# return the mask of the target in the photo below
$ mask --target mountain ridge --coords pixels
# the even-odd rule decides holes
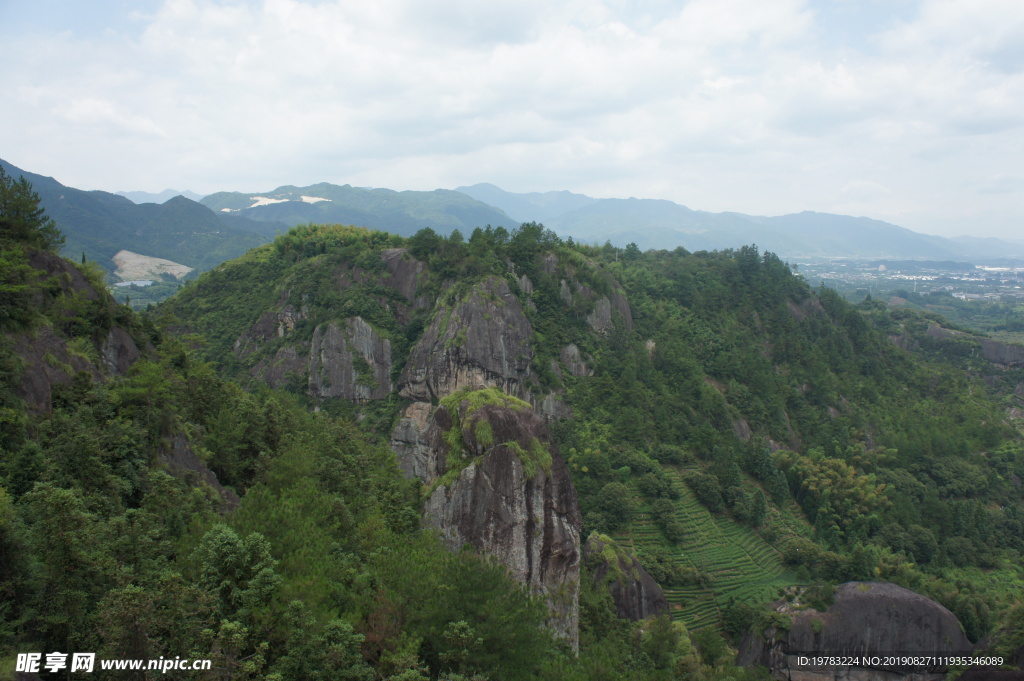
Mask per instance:
[[[161,204],[152,203],[136,204],[126,197],[99,190],[88,191],[66,186],[53,178],[28,172],[0,159],[0,166],[11,177],[23,176],[31,184],[48,215],[54,219],[65,236],[63,252],[75,258],[81,253],[111,273],[116,267],[112,257],[121,250],[169,260],[200,270],[209,269],[250,249],[268,242],[284,225],[252,221],[233,216],[225,219],[198,203],[179,195]]]
[[[200,203],[221,214],[235,215],[258,221],[269,220],[281,221],[291,227],[306,223],[354,224],[408,236],[425,227],[447,234],[456,229],[467,232],[487,224],[514,226],[510,217],[501,210],[459,192],[443,189],[428,191],[400,191],[378,188],[362,188],[323,182],[303,187],[285,184],[267,192],[219,192],[206,196]]]
[[[642,249],[670,249],[681,246],[691,251],[734,248],[751,243],[786,257],[893,257],[917,259],[954,259],[963,257],[966,245],[970,257],[1024,257],[1024,243],[992,238],[958,237],[952,239],[924,234],[890,223],[870,218],[807,211],[779,216],[756,216],[730,211],[719,213],[696,210],[664,199],[612,198],[599,199],[569,192],[519,193],[507,192],[491,184],[478,184],[455,189],[481,200],[488,201],[522,222],[538,220],[561,235],[592,243],[608,241],[620,246],[631,240]]]

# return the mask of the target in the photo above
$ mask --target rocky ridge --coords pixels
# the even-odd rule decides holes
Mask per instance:
[[[436,400],[464,386],[495,386],[510,394],[526,396],[525,382],[530,375],[533,356],[530,339],[532,329],[517,297],[512,294],[506,281],[495,277],[488,277],[474,286],[469,294],[451,306],[440,306],[431,323],[413,349],[398,381],[400,396],[419,401]]]
[[[467,544],[498,560],[518,579],[549,602],[552,629],[576,646],[578,639],[578,598],[580,561],[580,514],[568,472],[548,433],[545,421],[572,416],[564,401],[563,379],[594,375],[588,346],[620,326],[632,329],[632,312],[620,285],[593,262],[562,263],[553,253],[542,258],[536,282],[510,264],[507,276],[487,275],[466,285],[438,280],[426,263],[411,256],[406,248],[389,248],[379,252],[379,266],[364,258],[358,268],[347,261],[316,274],[329,279],[335,291],[359,285],[390,318],[358,316],[337,317],[333,310],[317,308],[315,298],[293,293],[292,283],[282,282],[275,304],[235,338],[234,352],[254,376],[278,388],[301,389],[316,402],[334,398],[357,402],[398,398],[406,402],[390,438],[402,472],[428,487],[423,523],[436,528],[453,551]],[[581,333],[577,340],[552,350],[542,373],[537,359],[539,336],[532,323],[540,303],[563,305]],[[627,616],[651,610],[648,597],[658,586],[644,581],[641,600],[623,608]],[[491,395],[489,404],[472,406],[451,395]],[[595,267],[588,280],[579,276],[577,267]],[[408,341],[407,355],[398,347]]]

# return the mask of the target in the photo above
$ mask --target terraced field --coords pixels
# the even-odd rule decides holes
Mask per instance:
[[[689,630],[721,625],[721,609],[733,598],[753,604],[775,597],[781,588],[797,583],[795,575],[784,567],[779,552],[752,530],[725,517],[714,517],[681,479],[686,470],[669,470],[674,486],[681,494],[676,503],[677,517],[686,531],[686,537],[680,545],[671,549],[677,562],[684,567],[696,568],[705,577],[707,584],[665,589],[675,619],[682,620]],[[644,506],[626,531],[616,536],[616,540],[632,548],[669,547]]]

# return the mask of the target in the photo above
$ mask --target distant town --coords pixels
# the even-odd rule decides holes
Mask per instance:
[[[874,298],[888,298],[900,291],[922,295],[946,295],[962,301],[982,301],[1007,303],[1024,302],[1024,262],[1019,261],[994,264],[980,264],[946,261],[868,260],[830,259],[793,262],[797,271],[812,286],[823,285],[837,290],[850,300],[857,301],[870,295]]]

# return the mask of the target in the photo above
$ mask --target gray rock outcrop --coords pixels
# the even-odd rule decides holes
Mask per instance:
[[[430,418],[434,409],[429,402],[415,402],[408,406],[392,432],[390,446],[396,454],[400,469],[407,478],[418,478],[426,484],[430,484],[442,474],[443,470],[439,471],[437,467],[441,464],[441,460],[433,454],[433,450],[441,447],[440,432],[437,428],[430,429]]]
[[[285,387],[294,382],[308,385],[308,371],[310,362],[309,343],[299,343],[294,345],[288,345],[278,349],[273,358],[259,361],[251,370],[251,374],[255,377],[260,378],[272,387],[277,388]]]
[[[610,538],[593,533],[588,539],[583,549],[584,559],[590,569],[595,586],[605,585],[611,595],[619,617],[633,621],[637,621],[668,612],[669,606],[663,590],[640,564],[635,557],[626,553]]]
[[[419,295],[420,284],[426,272],[426,265],[409,254],[406,248],[385,249],[380,255],[389,275],[381,282],[384,286],[395,290],[405,298],[408,303],[401,303],[396,305],[393,311],[398,322],[404,326],[408,324],[414,311],[425,308],[430,304],[426,296]]]
[[[456,551],[468,545],[497,560],[534,593],[544,597],[550,610],[549,626],[558,635],[567,639],[575,650],[578,646],[578,608],[581,518],[576,493],[565,463],[550,437],[545,419],[534,412],[527,403],[494,390],[458,393],[456,400],[436,408],[427,421],[428,406],[423,403],[408,408],[392,439],[403,471],[433,488],[424,508],[424,524],[438,530],[445,545]],[[459,461],[461,468],[450,468],[450,461]],[[451,451],[454,442],[459,451]]]
[[[623,322],[626,329],[631,330],[633,326],[631,311],[624,295],[616,290],[610,297],[602,296],[596,300],[594,309],[586,318],[587,323],[599,334],[608,334],[614,327],[613,311],[619,315]]]
[[[311,343],[309,361],[309,393],[317,397],[338,397],[359,402],[385,398],[392,392],[391,375],[391,345],[389,340],[381,336],[360,317],[351,317],[339,323],[333,322],[316,326]]]
[[[990,339],[980,339],[982,355],[986,360],[998,364],[1010,366],[1019,366],[1024,365],[1024,346],[1005,343]]]
[[[956,616],[935,601],[893,584],[873,582],[850,582],[837,587],[833,605],[823,613],[812,609],[795,610],[785,601],[776,604],[776,609],[791,616],[790,631],[774,630],[749,633],[741,645],[737,663],[746,666],[760,664],[769,668],[774,678],[795,681],[940,681],[944,670],[930,670],[915,666],[889,666],[805,667],[800,665],[798,656],[810,654],[848,656],[884,656],[888,654],[956,655],[969,653],[974,647],[963,634]]]
[[[210,488],[218,497],[222,512],[228,512],[237,508],[240,503],[239,497],[232,491],[223,487],[220,483],[215,473],[208,468],[191,447],[186,436],[182,434],[177,434],[171,438],[169,445],[160,453],[160,459],[172,474],[187,481],[193,485],[203,484]]]
[[[292,304],[284,304],[276,311],[269,311],[263,314],[252,327],[243,332],[236,340],[233,346],[234,352],[240,356],[244,357],[256,351],[269,339],[283,337],[294,331],[298,322],[308,318],[308,311],[303,307],[297,310]]]
[[[530,365],[533,355],[530,343],[531,327],[516,296],[511,293],[505,279],[490,277],[473,286],[469,294],[451,306],[438,305],[438,312],[412,351],[399,379],[400,396],[419,401],[435,400],[463,387],[494,386],[516,396],[525,396],[524,382],[531,372]]]
[[[112,327],[100,347],[100,353],[107,370],[113,374],[124,375],[135,361],[139,359],[141,354],[133,339],[122,327]]]

